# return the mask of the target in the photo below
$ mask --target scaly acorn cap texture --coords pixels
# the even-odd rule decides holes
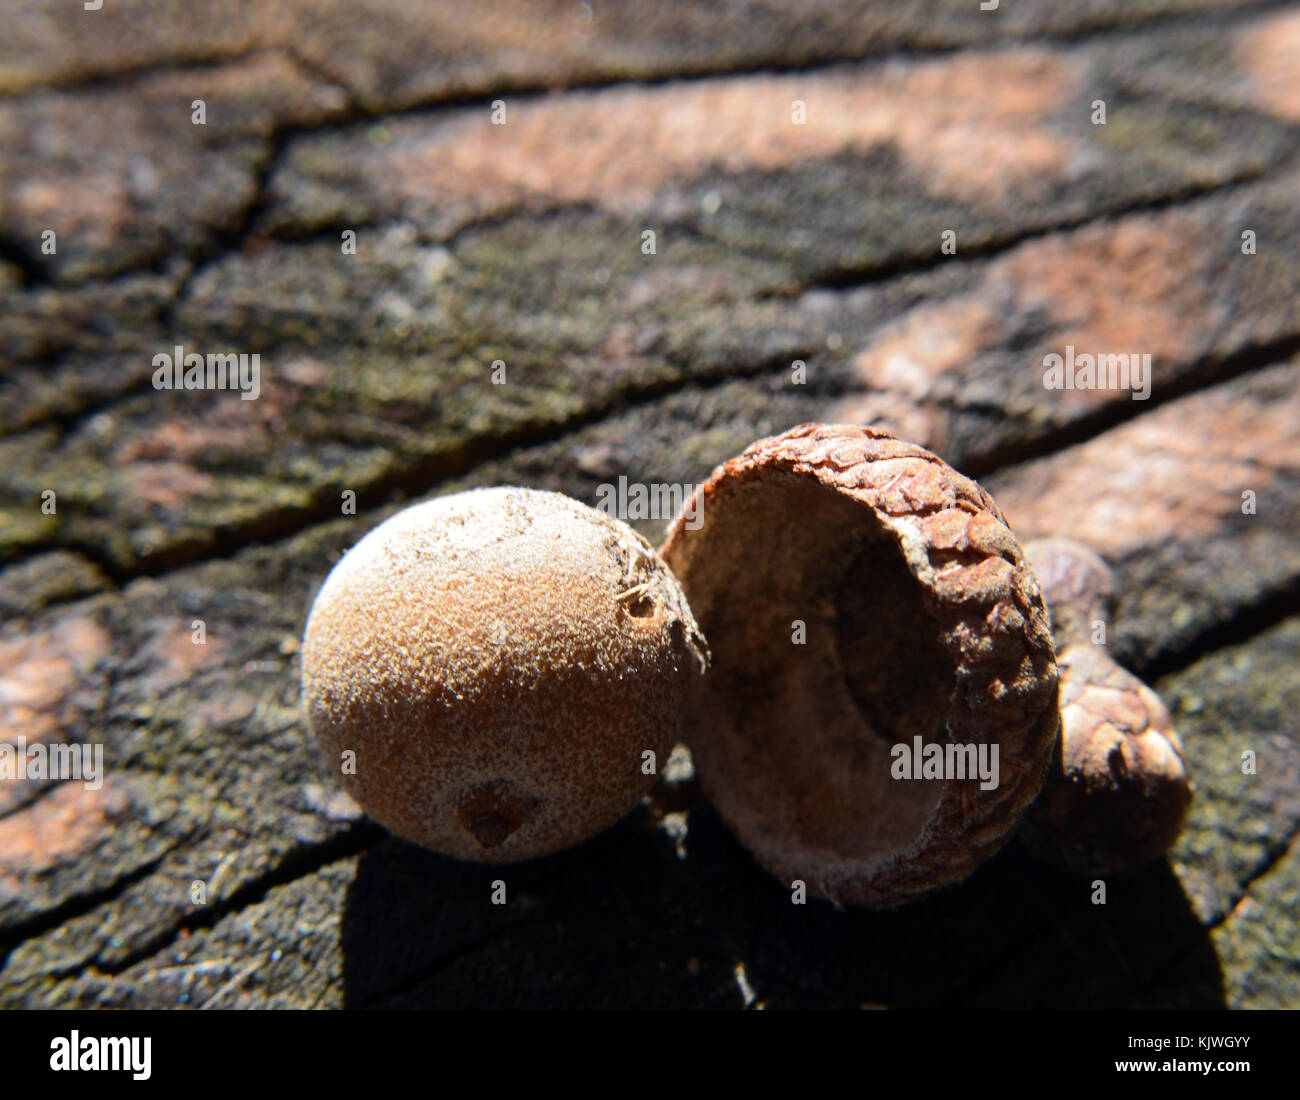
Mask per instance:
[[[369,814],[397,835],[451,857],[494,863],[534,858],[569,847],[604,830],[635,806],[657,779],[642,766],[648,749],[660,768],[679,735],[708,654],[677,581],[646,541],[625,524],[560,494],[517,488],[494,488],[464,492],[406,508],[369,533],[337,564],[314,600],[302,649],[303,704],[327,767]],[[346,750],[355,752],[355,775],[340,767]]]
[[[672,526],[661,554],[677,574],[709,642],[713,662],[688,740],[706,794],[757,861],[788,886],[796,880],[839,905],[892,907],[963,879],[1005,843],[1043,783],[1058,727],[1056,666],[1048,620],[1035,578],[1001,512],[985,490],[921,447],[860,426],[807,424],[757,443],[713,472],[701,491],[699,529],[688,530],[685,511]],[[894,745],[913,747],[918,736],[928,743],[999,747],[999,783],[986,791],[976,779],[894,779]],[[804,644],[795,644],[799,622],[804,623]]]
[[[1180,740],[1168,710],[1153,690],[1110,658],[1103,640],[1093,641],[1095,624],[1109,625],[1117,587],[1111,570],[1093,550],[1070,539],[1037,539],[1024,547],[1042,584],[1054,631],[1061,678],[1061,736],[1043,794],[1027,816],[1020,837],[1027,848],[1038,857],[1082,875],[1130,874],[1162,856],[1178,837],[1194,794]]]

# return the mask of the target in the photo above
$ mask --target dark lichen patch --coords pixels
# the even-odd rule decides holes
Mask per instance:
[[[1293,838],[1274,864],[1252,881],[1245,896],[1235,905],[1230,918],[1213,931],[1213,943],[1224,970],[1226,1001],[1230,1008],[1292,1009],[1300,1002],[1300,978],[1297,974],[1297,945],[1300,941],[1300,925],[1295,916],[1300,906],[1300,858]]]
[[[1275,123],[1206,106],[1186,105],[1175,111],[1161,110],[1155,102],[1115,95],[1104,125],[1095,126],[1099,146],[1120,155],[1121,173],[1130,175],[1136,202],[1183,187],[1207,188],[1258,176],[1277,162],[1285,146],[1285,132]]]
[[[904,164],[888,141],[863,152],[814,158],[799,167],[709,175],[684,191],[701,235],[736,249],[771,257],[791,266],[794,286],[813,284],[831,285],[888,274],[891,270],[930,266],[941,259],[942,232],[960,224],[960,250],[977,251],[1009,236],[1008,219],[980,206],[929,193],[922,178]],[[784,212],[797,209],[803,213],[796,228],[790,226]],[[1036,216],[1052,219],[1051,211],[1034,206]],[[848,193],[859,198],[847,206],[838,199]],[[1014,233],[1029,229],[1020,218]]]
[[[65,551],[52,551],[14,563],[0,572],[0,620],[30,616],[52,603],[63,603],[111,588],[111,581],[97,565],[82,555]]]
[[[1300,690],[1292,673],[1300,658],[1300,619],[1292,618],[1245,643],[1214,652],[1183,671],[1160,680],[1155,686],[1169,702],[1171,712],[1184,738],[1189,759],[1195,761],[1196,798],[1181,839],[1170,857],[1204,922],[1223,922],[1242,898],[1245,884],[1288,847],[1300,826],[1300,748],[1293,719],[1300,705]]]

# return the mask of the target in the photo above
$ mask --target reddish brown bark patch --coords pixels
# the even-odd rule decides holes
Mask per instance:
[[[1252,104],[1258,109],[1290,122],[1300,122],[1300,12],[1289,10],[1272,15],[1251,26],[1236,36],[1234,50]]]

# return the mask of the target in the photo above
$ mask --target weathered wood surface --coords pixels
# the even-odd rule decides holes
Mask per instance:
[[[1300,997],[1300,282],[1300,5],[1216,0],[1019,1],[987,14],[970,2],[710,4],[691,14],[643,1],[453,4],[286,0],[78,4],[17,0],[0,35],[0,733],[105,744],[109,773],[102,790],[16,781],[0,786],[0,1006],[742,1005],[737,966],[765,1005],[1296,1006]],[[603,480],[694,482],[756,437],[808,419],[874,422],[931,447],[990,487],[1022,536],[1068,532],[1107,555],[1124,583],[1113,651],[1167,697],[1199,788],[1190,824],[1170,860],[1090,903],[1091,886],[1040,867],[1012,846],[960,888],[892,914],[799,907],[751,863],[688,781],[581,849],[505,871],[454,864],[396,841],[358,815],[319,773],[298,704],[296,647],[313,590],[345,547],[405,500],[503,481],[557,489],[592,503]],[[261,396],[153,390],[151,357],[175,347],[262,354]],[[1042,358],[1065,347],[1153,354],[1152,396],[1044,389]],[[508,881],[509,905],[488,904],[495,877]],[[357,493],[358,515],[340,517],[343,490]],[[957,231],[957,255],[939,253],[942,230]],[[206,620],[207,645],[190,644],[192,619]],[[41,255],[43,229],[58,232],[58,254]],[[489,383],[494,359],[507,363],[508,385]],[[1258,774],[1241,774],[1242,750],[1258,753]]]

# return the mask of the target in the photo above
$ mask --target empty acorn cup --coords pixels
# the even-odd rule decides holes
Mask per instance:
[[[710,647],[713,662],[687,736],[705,793],[760,864],[786,883],[805,882],[809,891],[842,905],[894,906],[965,878],[1009,839],[1043,784],[1058,731],[1057,674],[1047,614],[1034,575],[997,505],[982,488],[924,449],[863,427],[809,424],[758,442],[715,471],[699,491],[697,525],[678,517],[661,552],[682,586]]]

